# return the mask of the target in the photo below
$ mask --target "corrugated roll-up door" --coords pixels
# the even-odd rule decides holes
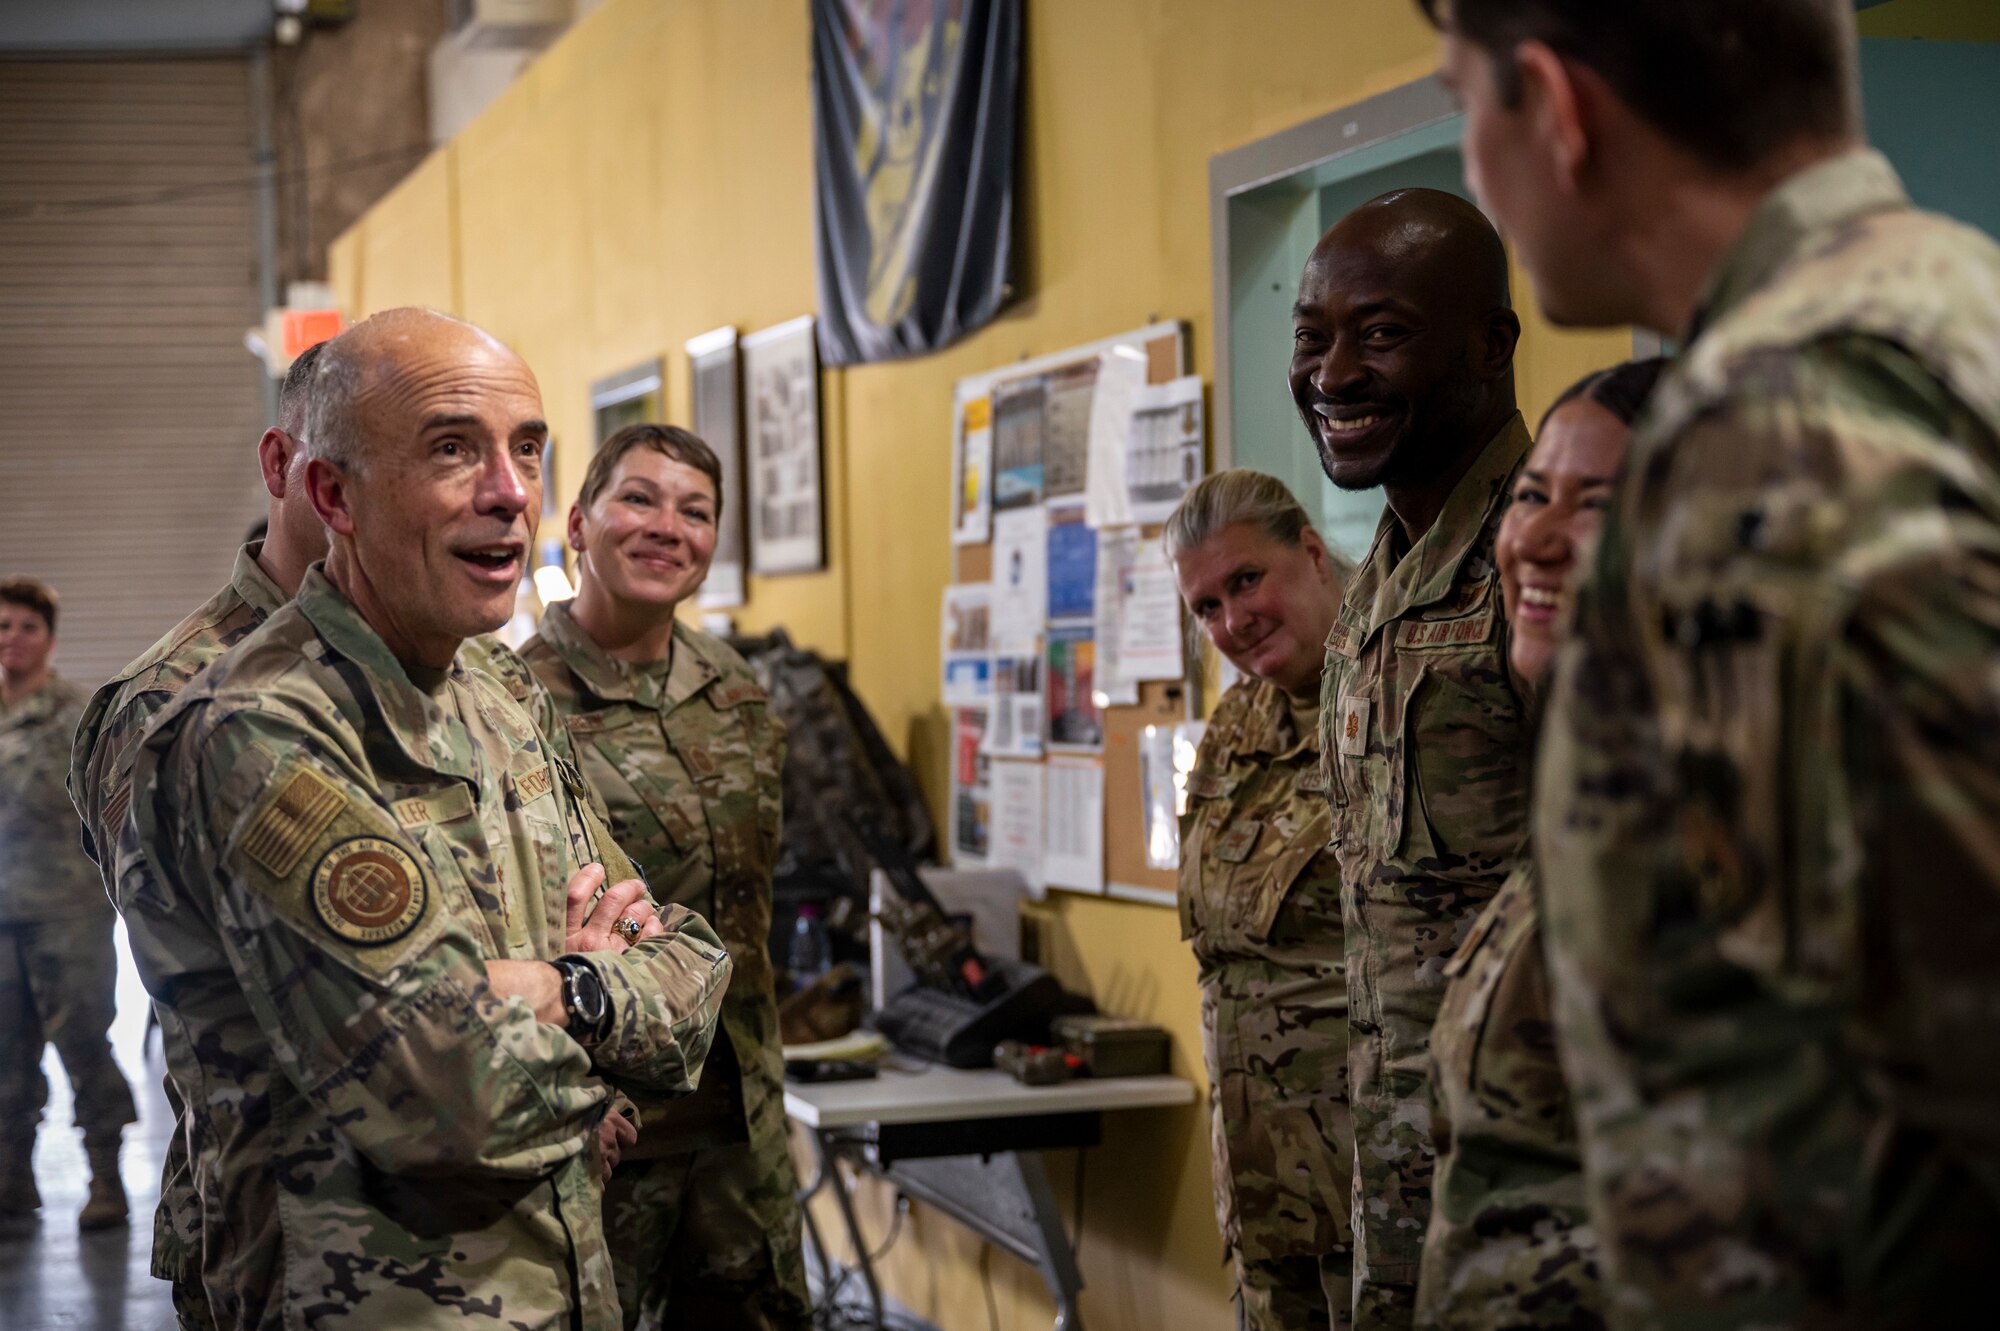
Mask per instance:
[[[0,574],[31,574],[54,585],[61,599],[57,669],[92,688],[133,658],[224,582],[244,530],[264,511],[253,446],[261,429],[260,364],[244,349],[243,331],[259,320],[249,71],[245,59],[0,61]]]

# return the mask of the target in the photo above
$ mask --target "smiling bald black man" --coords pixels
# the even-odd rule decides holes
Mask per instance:
[[[1508,306],[1506,254],[1494,229],[1471,203],[1443,192],[1406,189],[1364,204],[1331,228],[1308,259],[1296,308],[1291,390],[1329,478],[1344,489],[1384,488],[1388,509],[1329,636],[1321,697],[1321,744],[1342,877],[1351,1032],[1349,1059],[1355,1137],[1353,1326],[1364,1331],[1410,1326],[1435,1155],[1429,1127],[1429,1037],[1452,956],[1509,871],[1526,823],[1525,709],[1506,668],[1507,631],[1492,553],[1502,509],[1531,441],[1515,403],[1512,363],[1520,325]]]

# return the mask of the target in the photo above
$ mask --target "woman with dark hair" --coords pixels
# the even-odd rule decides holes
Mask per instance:
[[[578,595],[548,607],[539,632],[521,651],[565,719],[579,763],[607,808],[615,841],[638,863],[657,899],[686,906],[711,922],[735,966],[698,1091],[681,1101],[642,1105],[638,1142],[625,1148],[606,1191],[604,1218],[625,1325],[780,1331],[805,1327],[809,1319],[795,1173],[787,1149],[774,975],[766,951],[779,835],[784,733],[745,662],[723,642],[682,622],[675,612],[702,585],[714,553],[721,513],[720,464],[706,442],[680,428],[640,423],[616,432],[594,456],[568,519],[568,541],[578,556]]]
[[[1568,1089],[1556,1056],[1548,979],[1541,947],[1532,856],[1527,851],[1444,970],[1448,986],[1431,1039],[1436,1174],[1418,1294],[1417,1325],[1451,1331],[1541,1328],[1586,1331],[1604,1326],[1596,1238],[1586,1214],[1580,1153]],[[1564,394],[1545,416],[1496,539],[1496,558],[1510,631],[1509,664],[1522,695],[1532,699],[1567,626],[1573,590],[1607,506],[1634,422],[1665,362],[1632,362],[1587,378]]]
[[[41,1201],[30,1164],[48,1088],[41,1071],[45,1043],[55,1044],[74,1089],[74,1122],[82,1135],[91,1171],[90,1193],[77,1222],[83,1230],[123,1225],[128,1205],[118,1171],[123,1126],[137,1120],[131,1092],[112,1055],[107,1033],[115,1015],[116,961],[113,939],[114,914],[94,865],[81,850],[77,817],[65,789],[71,741],[88,694],[51,670],[59,606],[54,591],[31,578],[0,578],[0,1239],[30,1233]]]

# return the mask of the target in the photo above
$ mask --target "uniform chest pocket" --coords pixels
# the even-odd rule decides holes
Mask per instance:
[[[1193,939],[1204,924],[1206,883],[1210,876],[1207,866],[1214,857],[1214,842],[1227,818],[1226,796],[1240,783],[1240,777],[1198,767],[1187,778],[1187,807],[1179,821],[1178,900],[1182,939]]]
[[[1306,806],[1294,805],[1293,817],[1304,811],[1303,825],[1293,825],[1270,859],[1267,870],[1255,880],[1253,890],[1243,895],[1239,926],[1246,937],[1258,943],[1268,943],[1284,907],[1308,876],[1306,871],[1317,857],[1327,852],[1332,830],[1332,813],[1323,800],[1316,799]],[[1279,829],[1273,827],[1267,834],[1278,840]]]
[[[1438,878],[1490,885],[1520,844],[1527,818],[1526,760],[1522,710],[1496,650],[1439,654],[1427,656],[1407,695],[1405,725],[1408,760],[1404,785],[1406,858],[1424,862],[1426,872]]]
[[[1556,1054],[1551,1006],[1537,913],[1525,884],[1515,883],[1495,899],[1446,971],[1452,986],[1432,1039],[1441,1074],[1455,1076],[1488,1121],[1514,1120],[1537,1139],[1571,1140],[1574,1132],[1569,1096]]]
[[[655,875],[664,862],[679,861],[705,853],[708,835],[698,785],[674,755],[662,732],[657,715],[624,706],[570,718],[570,727],[585,774],[604,801],[613,833],[622,848]]]
[[[1332,758],[1328,764],[1328,783],[1333,804],[1331,829],[1344,862],[1368,865],[1394,858],[1402,845],[1405,816],[1405,780],[1406,758],[1404,695],[1395,691],[1382,701],[1362,691],[1359,681],[1336,692],[1331,722]]]
[[[1288,807],[1240,817],[1223,825],[1212,849],[1213,869],[1204,885],[1202,914],[1220,936],[1218,940],[1226,950],[1231,941],[1243,946],[1269,943],[1279,916],[1299,885],[1309,876],[1304,872],[1317,856],[1327,852],[1333,816],[1323,801],[1316,800],[1294,802]]]

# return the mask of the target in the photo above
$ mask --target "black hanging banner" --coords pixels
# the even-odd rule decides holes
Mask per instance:
[[[1011,229],[1018,112],[1021,16],[1019,0],[812,0],[815,104],[817,268],[821,359],[834,365],[882,361],[938,350],[990,322],[1010,296]]]

